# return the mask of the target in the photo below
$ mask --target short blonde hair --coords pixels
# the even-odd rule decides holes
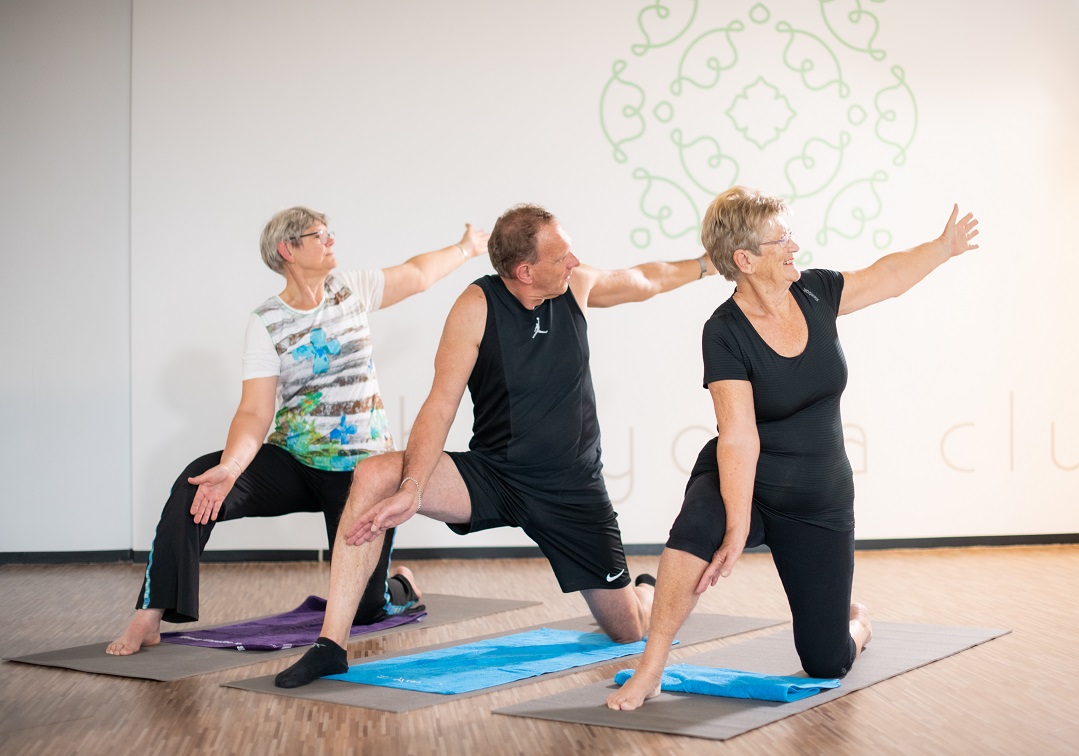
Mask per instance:
[[[300,236],[308,227],[316,223],[326,224],[328,219],[326,215],[302,206],[296,206],[276,213],[267,223],[263,230],[260,241],[260,250],[263,261],[273,272],[284,274],[284,260],[278,252],[278,244],[282,242],[297,244],[301,243]]]
[[[708,207],[702,225],[701,240],[706,252],[719,273],[729,281],[734,281],[739,271],[734,261],[734,252],[740,248],[755,254],[760,254],[761,233],[765,225],[771,220],[787,213],[789,208],[782,198],[765,194],[755,189],[739,186],[735,186],[719,194]]]

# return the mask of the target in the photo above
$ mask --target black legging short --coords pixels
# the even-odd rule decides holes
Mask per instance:
[[[848,628],[854,563],[854,531],[837,531],[787,518],[770,512],[754,501],[746,547],[768,545],[786,593],[792,614],[795,646],[805,672],[814,677],[842,677],[849,671],[857,653]],[[726,530],[726,514],[720,493],[715,438],[702,449],[687,485],[682,508],[671,529],[666,547],[689,553],[709,563],[719,548]]]

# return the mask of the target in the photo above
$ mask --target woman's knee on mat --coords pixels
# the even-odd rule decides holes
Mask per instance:
[[[805,650],[799,649],[799,656],[803,669],[810,677],[830,679],[835,678],[841,678],[848,674],[856,657],[853,640],[848,635],[843,643],[836,644],[832,649],[818,649]]]

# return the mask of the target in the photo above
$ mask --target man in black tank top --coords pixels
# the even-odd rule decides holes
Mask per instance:
[[[716,272],[704,257],[671,263],[653,262],[614,272],[583,266],[572,251],[570,238],[554,216],[536,205],[518,205],[507,211],[497,222],[487,245],[496,274],[479,279],[466,289],[449,313],[437,354],[433,386],[413,426],[406,452],[378,455],[362,462],[339,528],[333,556],[327,614],[319,643],[275,680],[279,687],[299,687],[321,676],[346,671],[344,647],[351,618],[386,531],[419,513],[443,522],[459,534],[505,526],[520,527],[536,542],[550,562],[563,592],[581,591],[600,627],[617,642],[635,642],[646,634],[650,620],[653,579],[643,575],[631,586],[616,517],[602,478],[599,429],[589,363],[586,315],[588,307],[606,307],[646,299]],[[467,452],[443,452],[443,447],[467,385],[474,404],[473,436]]]

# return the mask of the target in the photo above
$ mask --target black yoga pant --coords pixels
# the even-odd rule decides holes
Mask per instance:
[[[169,622],[189,622],[198,620],[199,560],[216,522],[196,525],[190,511],[197,487],[189,483],[187,478],[199,475],[220,463],[222,451],[199,457],[185,469],[174,483],[158,524],[136,609],[158,608],[164,610],[163,619]],[[249,517],[271,517],[298,512],[323,512],[328,542],[332,550],[341,513],[347,500],[353,473],[322,471],[303,465],[284,449],[264,444],[223,502],[218,515],[218,522]],[[387,580],[393,537],[393,530],[386,533],[379,562],[364,591],[355,620],[357,624],[369,624],[383,618],[388,595]]]
[[[814,677],[843,677],[850,669],[857,654],[848,628],[854,564],[854,531],[837,531],[773,514],[754,501],[746,548],[764,544],[769,547],[791,608],[795,646],[805,672]],[[715,439],[702,449],[687,485],[682,508],[670,532],[666,547],[692,554],[705,561],[710,561],[720,546],[726,529],[726,514],[720,493]]]

